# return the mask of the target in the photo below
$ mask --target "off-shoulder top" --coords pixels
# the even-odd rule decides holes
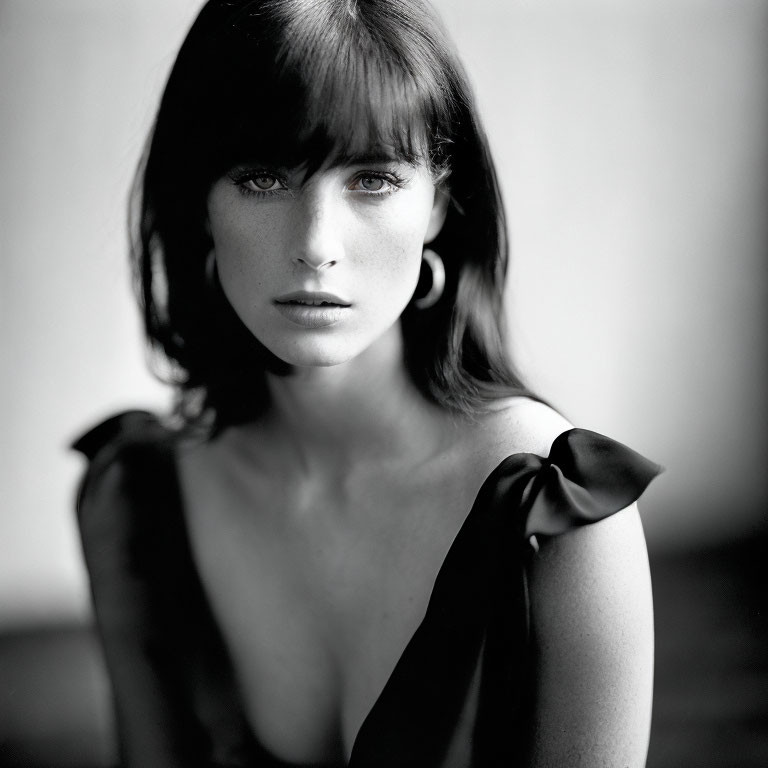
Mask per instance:
[[[348,766],[357,768],[440,768],[479,662],[480,686],[471,742],[470,768],[519,765],[531,686],[526,566],[532,554],[531,537],[553,536],[611,515],[634,502],[661,468],[620,443],[585,429],[571,429],[555,439],[547,459],[527,452],[506,457],[485,480],[437,575],[425,614],[357,735]],[[78,493],[78,517],[97,621],[112,682],[123,765],[137,768],[274,768],[285,765],[262,748],[248,727],[227,652],[204,595],[187,538],[175,460],[176,433],[147,412],[133,411],[114,416],[83,435],[73,446],[91,460]]]

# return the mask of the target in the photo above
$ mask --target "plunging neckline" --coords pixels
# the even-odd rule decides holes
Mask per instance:
[[[375,724],[392,688],[396,685],[403,668],[404,660],[413,650],[420,637],[424,635],[429,620],[435,609],[436,595],[445,578],[449,561],[455,558],[463,543],[468,537],[467,532],[471,527],[473,521],[487,505],[481,503],[487,494],[495,488],[496,479],[518,463],[524,468],[529,463],[536,469],[548,460],[533,453],[520,451],[508,455],[501,459],[487,475],[480,485],[468,510],[464,516],[441,562],[430,588],[426,609],[401,651],[385,682],[358,728],[349,751],[349,758],[338,764],[322,764],[324,768],[353,768],[357,765],[356,754],[359,750],[359,744],[368,732],[376,732]],[[185,510],[178,445],[172,445],[171,450],[173,471],[177,494],[179,512],[184,533],[185,547],[198,580],[203,583],[192,545]],[[250,719],[246,718],[252,736],[263,750],[276,762],[285,767],[292,766],[264,748],[254,731]],[[558,435],[552,443],[552,447],[574,430],[570,429]],[[210,609],[210,598],[203,587],[203,596]],[[476,671],[479,658],[475,656],[472,671]],[[510,515],[515,511],[509,510]]]

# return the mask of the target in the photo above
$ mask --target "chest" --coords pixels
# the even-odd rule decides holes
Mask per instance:
[[[330,489],[286,488],[267,477],[250,477],[247,482],[211,474],[204,479],[187,476],[186,514],[194,556],[213,611],[230,652],[246,712],[254,732],[267,749],[289,763],[345,762],[365,718],[376,702],[425,613],[437,574],[471,506],[485,468],[481,467],[449,467],[395,481],[382,475]],[[464,715],[467,731],[475,703],[470,695]]]

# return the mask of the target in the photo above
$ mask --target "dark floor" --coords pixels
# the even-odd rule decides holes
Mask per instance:
[[[657,656],[654,718],[648,768],[768,768],[768,591],[766,538],[694,553],[652,557],[656,616]],[[102,768],[115,760],[109,711],[109,695],[96,640],[86,628],[25,629],[0,635],[0,768]]]

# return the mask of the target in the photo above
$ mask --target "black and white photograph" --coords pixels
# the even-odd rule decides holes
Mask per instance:
[[[0,768],[767,768],[768,751],[768,0],[0,0],[0,389],[4,411],[0,478]]]

